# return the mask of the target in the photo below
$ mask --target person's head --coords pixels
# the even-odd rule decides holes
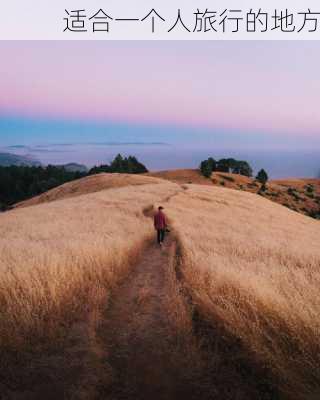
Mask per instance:
[[[160,212],[164,209],[163,208],[162,206],[159,206],[158,209]]]

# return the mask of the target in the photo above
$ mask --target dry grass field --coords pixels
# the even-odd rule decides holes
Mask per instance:
[[[90,369],[81,379],[83,394],[72,399],[94,399],[90,387],[99,387],[98,375],[112,376],[112,369],[108,369],[108,353],[100,363],[102,348],[96,333],[102,317],[108,319],[108,306],[119,283],[125,281],[123,292],[118,292],[113,305],[113,320],[117,320],[117,310],[129,310],[133,327],[143,322],[139,340],[144,343],[143,334],[148,331],[151,341],[159,335],[157,324],[162,323],[171,339],[161,338],[161,347],[176,340],[167,327],[175,324],[180,327],[178,343],[193,343],[192,355],[203,339],[193,337],[190,326],[193,311],[213,329],[206,339],[213,345],[207,357],[215,366],[213,380],[209,386],[210,370],[205,383],[221,399],[276,399],[269,394],[261,397],[249,388],[257,383],[248,381],[231,395],[227,386],[239,383],[237,346],[229,348],[225,337],[219,357],[229,358],[223,365],[223,373],[230,376],[221,380],[219,389],[214,387],[217,377],[222,370],[216,360],[217,355],[218,325],[245,350],[245,357],[268,372],[282,393],[281,399],[314,400],[320,398],[320,301],[318,296],[320,281],[320,222],[254,194],[212,185],[180,184],[145,176],[137,177],[100,175],[83,179],[51,191],[49,202],[31,207],[18,208],[0,215],[0,346],[2,357],[0,369],[0,389],[4,394],[1,378],[5,378],[29,395],[18,399],[38,399],[49,390],[41,388],[37,396],[32,390],[37,382],[69,379],[69,387],[77,387],[72,370]],[[147,258],[156,266],[157,248],[145,249],[153,233],[150,217],[151,206],[164,203],[173,231],[171,239],[178,244],[177,282],[169,283],[154,271]],[[125,317],[117,321],[121,334],[114,333],[115,340],[135,354],[135,347],[126,343]],[[52,392],[50,399],[60,398],[61,392]],[[109,321],[102,336],[108,338]],[[164,353],[171,357],[176,352],[167,349]],[[184,294],[193,304],[185,305]],[[121,298],[128,292],[133,300]],[[137,275],[130,275],[134,270],[139,265]],[[133,338],[138,333],[131,327]],[[148,353],[149,341],[143,350]],[[182,356],[177,365],[184,365]],[[152,368],[161,368],[156,361]],[[109,385],[104,380],[103,391]],[[173,368],[170,357],[166,362]],[[148,329],[149,317],[153,325]],[[182,345],[182,354],[188,350]],[[123,357],[121,347],[117,352]],[[288,183],[278,182],[279,187]],[[153,349],[158,343],[151,343]]]
[[[193,299],[203,316],[214,324],[218,321],[233,335],[239,338],[247,350],[263,365],[271,369],[279,381],[282,389],[293,399],[317,399],[320,395],[320,302],[318,294],[320,283],[320,248],[319,244],[320,228],[319,222],[294,212],[253,194],[220,188],[191,185],[186,190],[170,200],[169,210],[180,240],[183,265],[183,275],[192,294]]]
[[[113,285],[127,273],[130,262],[141,250],[145,242],[152,232],[152,227],[143,214],[143,209],[179,190],[175,184],[165,182],[161,184],[151,184],[106,190],[96,193],[40,205],[36,207],[18,209],[0,215],[0,309],[0,346],[7,348],[23,347],[30,344],[30,337],[35,343],[49,335],[54,337],[61,327],[67,326],[81,315],[81,310],[95,308]]]
[[[59,186],[31,199],[19,203],[14,207],[26,207],[43,203],[74,197],[107,189],[123,187],[127,186],[157,183],[162,182],[158,179],[157,179],[141,175],[135,175],[115,173],[111,174],[105,173],[89,176],[88,176],[79,180],[72,181]]]
[[[15,205],[16,208],[29,206],[82,195],[116,187],[122,187],[132,185],[141,185],[151,183],[158,183],[164,180],[179,184],[193,184],[209,186],[216,186],[239,190],[247,191],[253,193],[259,193],[263,197],[306,215],[311,215],[320,214],[320,179],[293,179],[269,181],[267,188],[264,192],[259,191],[261,185],[253,179],[237,174],[214,172],[210,179],[203,177],[198,170],[192,169],[178,169],[148,173],[142,175],[116,174],[110,174],[104,173],[86,177],[82,179],[70,182],[60,186],[40,195]]]
[[[164,179],[180,184],[194,184],[211,185],[210,181],[201,175],[199,171],[195,169],[178,169],[174,170],[167,170],[155,172],[150,172],[144,175],[148,176]]]
[[[61,398],[76,399],[93,399],[101,376],[106,380],[112,379],[113,374],[104,346],[100,345],[97,330],[101,323],[102,314],[108,306],[111,292],[127,276],[148,243],[154,230],[144,210],[182,189],[177,185],[163,181],[160,183],[142,184],[104,190],[98,192],[24,208],[18,208],[0,215],[0,349],[1,356],[0,371],[0,397],[6,400],[53,399]]]
[[[320,179],[299,179],[271,180],[267,183],[267,187],[265,191],[260,191],[260,183],[251,178],[236,174],[219,172],[214,172],[209,180],[201,175],[199,170],[191,169],[177,169],[179,170],[160,171],[147,174],[147,175],[164,179],[181,184],[197,184],[211,186],[216,186],[256,193],[272,201],[283,205],[293,210],[306,215],[320,215]]]

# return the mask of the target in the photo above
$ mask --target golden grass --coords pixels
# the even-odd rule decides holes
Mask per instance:
[[[107,187],[115,185],[118,178],[98,176],[77,183],[77,197],[64,199],[33,207],[13,210],[0,216],[0,350],[22,351],[40,343],[53,343],[86,315],[98,315],[101,308],[105,308],[112,288],[128,273],[153,231],[152,224],[143,211],[154,204],[171,198],[165,208],[179,238],[181,249],[183,278],[202,317],[215,324],[218,320],[232,335],[239,338],[248,351],[248,357],[253,355],[261,365],[271,369],[277,377],[283,391],[293,399],[318,399],[320,395],[320,271],[319,222],[294,212],[254,194],[212,186],[188,185],[184,191],[176,184],[147,177],[134,177],[136,185],[128,178],[119,175],[120,183],[130,186],[99,191],[100,180],[108,180]],[[191,333],[190,319],[181,312],[181,335]],[[73,193],[63,188],[62,197]],[[181,299],[177,291],[176,310]],[[167,285],[174,288],[174,274],[171,281]],[[93,189],[96,193],[79,195]],[[178,313],[174,312],[168,319],[174,319]]]
[[[28,200],[16,204],[16,207],[25,207],[58,200],[74,197],[85,194],[92,193],[107,189],[136,185],[153,184],[164,182],[158,179],[142,175],[125,174],[115,173],[101,173],[66,183]]]
[[[262,365],[272,369],[279,380],[283,390],[295,399],[315,399],[320,397],[320,248],[319,244],[320,228],[319,222],[296,213],[253,194],[220,188],[190,185],[186,191],[175,196],[167,207],[180,238],[183,264],[183,274],[195,302],[204,316],[213,322],[219,321],[234,335],[239,337],[250,353],[254,355]]]
[[[112,189],[34,207],[19,209],[0,215],[0,349],[23,349],[34,344],[53,339],[86,314],[97,311],[101,304],[105,304],[111,288],[125,275],[153,230],[152,223],[143,215],[143,209],[180,190],[177,185],[168,182],[161,184],[151,184]]]
[[[147,176],[164,179],[171,181],[175,183],[184,184],[188,184],[192,183],[195,184],[208,185],[212,185],[212,182],[208,179],[201,175],[200,171],[196,169],[177,169],[175,170],[168,170],[152,172],[145,174]]]
[[[193,169],[179,169],[173,170],[154,172],[147,175],[164,179],[181,184],[196,184],[210,186],[216,186],[245,191],[253,193],[258,193],[262,196],[274,202],[285,206],[293,210],[306,215],[310,215],[319,213],[320,207],[320,179],[300,179],[272,180],[268,181],[266,191],[260,191],[261,183],[252,178],[237,174],[220,172],[214,172],[209,180],[201,175],[199,170]],[[289,188],[295,192],[288,193]]]
[[[250,185],[254,182],[254,179],[242,175],[230,173],[218,172],[214,172],[210,178],[205,178],[201,173],[199,169],[177,169],[175,170],[167,170],[147,173],[146,176],[151,176],[157,178],[165,179],[176,183],[183,184],[196,184],[210,186],[215,185],[220,186],[222,185],[228,188],[238,189],[242,186],[245,190],[254,191],[258,191],[259,185],[250,189]]]
[[[179,184],[196,184],[210,186],[222,186],[226,188],[235,189],[257,193],[260,188],[260,184],[253,179],[238,174],[214,172],[210,179],[203,177],[198,169],[177,169],[148,173],[141,175],[111,173],[104,173],[90,176],[74,181],[67,183],[40,195],[25,201],[16,204],[15,207],[25,207],[82,195],[116,187],[120,187],[156,183],[160,183],[166,180]],[[298,212],[308,215],[319,212],[320,200],[320,179],[289,179],[285,180],[268,181],[267,190],[259,194],[275,202],[286,206]],[[307,185],[312,185],[313,189],[312,194],[306,191]],[[289,187],[295,190],[295,193],[288,193]]]
[[[304,186],[309,184],[313,185],[317,186],[316,187],[320,185],[320,180],[318,179],[304,178],[296,179],[293,178],[289,179],[283,179],[273,180],[272,183],[277,184],[281,186],[294,187],[297,189],[299,188],[303,188]]]

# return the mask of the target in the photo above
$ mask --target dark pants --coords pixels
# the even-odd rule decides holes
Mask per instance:
[[[164,241],[165,233],[165,229],[157,229],[157,240],[159,244],[163,242]]]

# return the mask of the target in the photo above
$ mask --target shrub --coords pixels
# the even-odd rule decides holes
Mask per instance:
[[[314,192],[314,188],[313,185],[309,184],[310,185],[305,186],[306,192],[309,193],[313,193]]]
[[[204,177],[208,178],[210,177],[212,173],[212,169],[209,164],[207,159],[206,161],[202,161],[200,165],[200,169],[201,173]]]
[[[208,178],[211,176],[212,172],[216,170],[216,161],[211,157],[208,158],[208,159],[201,162],[200,166],[200,170],[201,172],[204,177]]]
[[[292,195],[295,191],[295,189],[291,187],[290,186],[287,190],[288,194]]]
[[[267,183],[268,179],[268,175],[264,169],[261,169],[258,173],[256,177],[256,180],[260,182],[263,186],[264,185]]]
[[[301,199],[301,198],[297,192],[296,189],[295,189],[291,187],[289,187],[287,193],[288,191],[288,194],[292,196],[296,201],[300,201]]]

